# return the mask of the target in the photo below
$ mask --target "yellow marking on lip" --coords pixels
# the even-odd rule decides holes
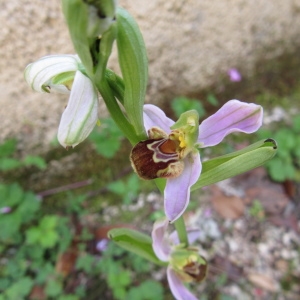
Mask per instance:
[[[180,144],[178,145],[182,148],[185,148],[187,145],[185,139],[181,136],[179,136],[179,140]]]

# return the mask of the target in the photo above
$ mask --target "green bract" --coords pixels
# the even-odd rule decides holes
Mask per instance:
[[[148,236],[135,230],[126,228],[117,228],[109,231],[108,233],[108,237],[121,247],[134,253],[139,255],[152,262],[158,265],[164,266],[166,264],[160,261],[156,256],[152,248],[152,239]]]
[[[200,177],[198,181],[192,186],[191,190],[195,190],[208,185],[221,181],[225,179],[230,178],[253,169],[262,165],[267,161],[274,157],[277,151],[277,145],[275,141],[271,139],[266,139],[255,143],[241,150],[213,159],[203,162],[202,167],[202,172]]]
[[[95,71],[93,66],[97,67],[97,73],[104,74],[108,58],[111,52],[112,45],[115,38],[116,32],[115,25],[114,27],[115,19],[116,1],[112,0],[97,1],[67,0],[62,0],[62,7],[74,47],[82,62],[86,70],[88,76],[92,78]],[[101,71],[99,73],[99,67]]]
[[[90,50],[90,44],[89,39],[87,34],[88,30],[89,22],[89,12],[88,5],[81,0],[62,0],[62,7],[63,11],[69,30],[70,34],[74,47],[82,62],[85,67],[87,73],[90,77],[93,73],[93,62]]]
[[[143,123],[143,107],[146,91],[148,76],[148,65],[145,45],[140,31],[135,21],[127,11],[121,8],[118,8],[117,13],[117,25],[118,29],[117,36],[117,42],[119,61],[125,85],[124,102],[124,106],[130,122],[131,122],[135,129],[136,133],[141,139],[145,139],[146,135]]]

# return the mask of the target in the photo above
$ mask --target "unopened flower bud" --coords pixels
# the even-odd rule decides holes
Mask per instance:
[[[68,104],[62,115],[58,131],[58,139],[61,145],[62,145],[66,148],[70,147],[74,147],[84,140],[90,133],[96,125],[98,118],[98,101],[97,92],[91,80],[79,71],[77,71],[74,80]]]

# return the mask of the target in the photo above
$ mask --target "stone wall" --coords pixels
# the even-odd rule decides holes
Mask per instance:
[[[120,0],[119,3],[135,16],[144,36],[149,58],[149,82],[147,100],[157,104],[167,100],[176,95],[196,94],[223,78],[229,68],[236,67],[241,71],[244,77],[249,76],[257,60],[273,58],[300,45],[300,0],[275,0],[271,1],[261,0],[151,0]],[[55,136],[61,113],[67,102],[67,97],[49,94],[38,94],[32,91],[26,85],[23,78],[23,71],[27,64],[45,55],[53,54],[74,53],[60,7],[60,0],[12,0],[0,2],[0,71],[1,104],[0,115],[1,125],[0,140],[15,135],[27,148],[47,146]],[[109,65],[116,69],[116,56],[114,54]]]

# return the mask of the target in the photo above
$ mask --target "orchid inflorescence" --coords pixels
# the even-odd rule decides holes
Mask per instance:
[[[39,92],[57,92],[71,95],[63,112],[58,129],[58,142],[67,149],[74,147],[86,139],[98,121],[99,94],[113,119],[133,146],[130,158],[133,169],[144,180],[154,180],[164,194],[165,218],[154,223],[152,238],[132,229],[113,229],[107,235],[119,245],[130,251],[134,252],[159,265],[167,267],[167,276],[172,293],[176,299],[198,299],[186,288],[185,283],[203,281],[207,272],[207,261],[201,254],[201,249],[191,245],[198,233],[197,229],[187,231],[182,217],[190,201],[190,191],[236,175],[261,165],[274,156],[276,146],[271,139],[258,142],[244,149],[204,162],[200,160],[200,149],[217,145],[229,134],[234,132],[253,133],[262,125],[263,111],[261,106],[232,99],[226,103],[214,114],[199,124],[199,115],[194,109],[183,113],[176,122],[168,118],[160,108],[151,104],[144,104],[148,74],[148,67],[146,50],[142,36],[135,21],[127,11],[117,6],[114,0],[93,1],[73,0],[62,0],[63,10],[73,43],[77,55],[50,55],[28,65],[25,70],[25,79],[32,89]],[[122,77],[118,75],[106,67],[114,41],[116,41]],[[168,236],[167,229],[170,223],[174,223],[176,231]]]

